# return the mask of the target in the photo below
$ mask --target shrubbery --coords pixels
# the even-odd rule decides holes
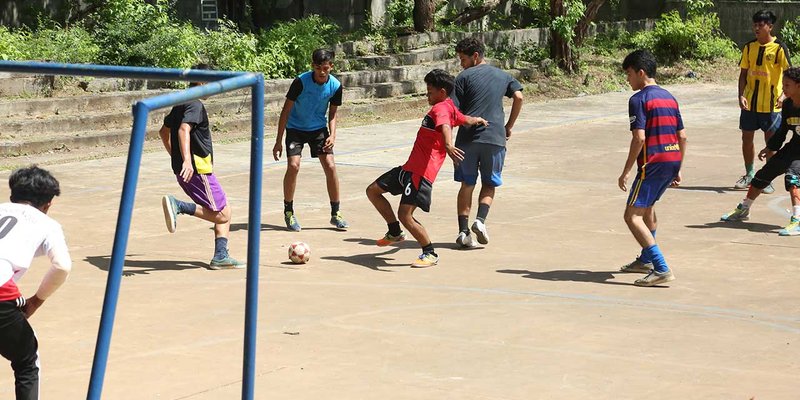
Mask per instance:
[[[649,49],[659,61],[666,63],[672,63],[681,59],[689,59],[708,60],[721,57],[735,59],[738,55],[736,44],[722,34],[719,28],[720,24],[718,16],[713,13],[698,13],[683,19],[677,11],[672,11],[662,15],[657,22],[654,30],[638,32],[630,40],[635,47]]]
[[[296,21],[278,23],[271,29],[255,33],[242,32],[230,21],[220,21],[219,29],[207,31],[200,30],[187,21],[180,21],[170,14],[167,0],[159,0],[154,6],[139,0],[110,0],[107,5],[89,17],[84,25],[76,25],[64,30],[52,22],[41,20],[34,29],[24,28],[13,30],[0,26],[0,59],[13,60],[44,60],[73,63],[87,63],[174,68],[187,68],[199,62],[205,62],[220,70],[242,70],[263,72],[267,78],[291,77],[309,68],[311,51],[327,44],[325,39],[337,37],[339,27],[318,16],[312,16]]]
[[[800,17],[799,17],[793,21],[787,21],[780,33],[780,40],[788,46],[792,62],[792,65],[799,65],[800,61]]]

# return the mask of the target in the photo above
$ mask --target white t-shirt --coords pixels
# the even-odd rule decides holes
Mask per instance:
[[[34,257],[43,255],[47,255],[54,267],[60,269],[68,271],[71,267],[71,260],[61,225],[57,222],[36,208],[27,204],[9,203],[2,203],[0,207],[0,285],[0,301],[14,300],[21,296],[15,283],[27,272]]]

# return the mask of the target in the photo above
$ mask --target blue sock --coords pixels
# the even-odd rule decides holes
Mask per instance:
[[[224,237],[219,237],[215,239],[215,246],[214,259],[219,260],[226,258],[228,255],[227,247],[228,239]]]
[[[196,211],[196,204],[183,201],[175,199],[178,210],[178,214],[183,214],[194,215]]]
[[[646,264],[648,263],[652,263],[652,261],[648,254],[646,254],[644,247],[641,252],[639,257],[639,261]],[[654,239],[655,239],[656,235],[656,231],[652,229],[651,233]]]
[[[644,249],[644,253],[648,256],[653,264],[655,271],[661,273],[667,272],[669,269],[664,258],[664,257],[659,248],[658,245],[653,245]]]

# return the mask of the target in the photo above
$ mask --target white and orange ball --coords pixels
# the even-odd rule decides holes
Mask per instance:
[[[311,250],[309,245],[303,242],[298,241],[290,244],[288,250],[288,256],[291,262],[297,264],[303,264],[309,261],[311,254]]]

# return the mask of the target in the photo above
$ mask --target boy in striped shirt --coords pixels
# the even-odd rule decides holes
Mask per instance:
[[[627,75],[627,80],[633,90],[639,90],[629,99],[629,117],[632,136],[628,156],[618,183],[621,190],[626,191],[629,174],[635,162],[638,167],[630,192],[624,216],[625,222],[642,249],[640,256],[629,264],[622,267],[621,272],[648,273],[645,277],[636,280],[634,284],[638,286],[653,286],[675,280],[655,240],[657,221],[654,205],[669,186],[678,186],[681,181],[680,170],[686,149],[686,135],[677,102],[668,91],[658,86],[655,80],[657,63],[653,55],[645,50],[637,50],[626,56],[622,66]]]

